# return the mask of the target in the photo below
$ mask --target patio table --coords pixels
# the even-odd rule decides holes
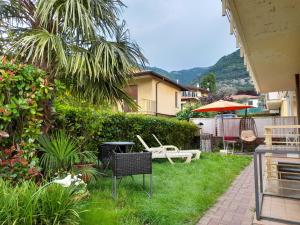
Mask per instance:
[[[114,142],[103,142],[100,146],[100,150],[98,156],[98,167],[100,164],[100,160],[104,165],[105,163],[105,170],[110,166],[112,158],[112,154],[113,152],[120,153],[124,153],[131,152],[133,147],[135,143],[134,142],[122,141],[118,141]]]

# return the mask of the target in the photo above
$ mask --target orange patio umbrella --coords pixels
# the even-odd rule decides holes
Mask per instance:
[[[224,129],[223,112],[226,111],[232,111],[245,109],[254,107],[252,106],[246,105],[234,102],[233,102],[221,100],[214,102],[204,106],[198,108],[192,111],[195,112],[222,112],[221,117],[222,121],[223,135],[223,146],[225,149],[224,136]]]
[[[240,110],[250,108],[252,108],[252,106],[242,104],[234,102],[233,102],[221,100],[214,102],[204,106],[198,108],[192,111],[195,112],[216,112],[231,111]]]

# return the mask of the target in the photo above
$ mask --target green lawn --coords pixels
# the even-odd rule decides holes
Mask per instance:
[[[129,177],[123,179],[118,189],[118,199],[114,202],[111,197],[111,179],[107,178],[102,178],[97,184],[90,188],[91,192],[91,198],[88,203],[84,207],[87,211],[82,214],[82,224],[87,225],[109,225],[113,224],[136,225],[150,224],[157,225],[170,225],[195,224],[208,208],[212,206],[219,196],[223,194],[240,171],[251,162],[251,157],[241,156],[221,156],[218,154],[201,154],[201,160],[193,161],[189,164],[178,163],[171,165],[166,161],[153,163],[153,196],[150,200],[145,193],[141,189],[141,176],[135,176],[135,182]]]

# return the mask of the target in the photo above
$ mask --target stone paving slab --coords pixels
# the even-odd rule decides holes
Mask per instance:
[[[255,208],[254,186],[254,182],[253,161],[236,179],[231,186],[224,195],[220,197],[214,206],[208,210],[206,214],[201,218],[197,225],[251,225],[253,220]]]

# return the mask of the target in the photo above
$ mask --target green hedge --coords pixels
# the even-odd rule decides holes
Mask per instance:
[[[158,146],[151,134],[154,133],[161,139],[162,143],[175,145],[181,148],[190,148],[195,133],[197,129],[196,126],[188,122],[175,119],[142,115],[138,115],[119,113],[105,113],[93,110],[89,108],[74,107],[68,105],[56,104],[56,127],[63,129],[78,139],[82,139],[83,145],[87,148],[97,149],[97,147],[101,142],[108,141],[134,141],[136,144],[134,148],[137,151],[144,149],[136,137],[137,134],[141,135],[149,146]]]

